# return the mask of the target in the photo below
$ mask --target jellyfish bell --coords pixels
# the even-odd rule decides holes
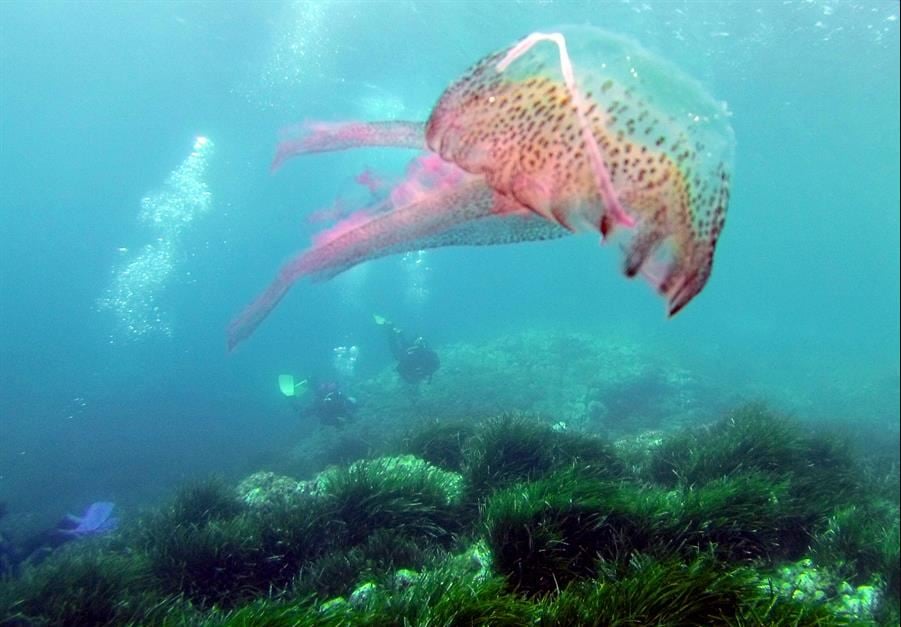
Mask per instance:
[[[714,249],[725,219],[734,148],[734,137],[725,105],[713,99],[700,84],[667,61],[648,52],[629,39],[589,26],[574,26],[529,35],[512,46],[486,56],[449,87],[440,98],[425,128],[428,147],[468,172],[484,176],[489,185],[539,215],[572,231],[597,230],[606,238],[624,230],[616,239],[624,249],[626,276],[644,275],[668,300],[673,315],[703,288],[710,273]]]

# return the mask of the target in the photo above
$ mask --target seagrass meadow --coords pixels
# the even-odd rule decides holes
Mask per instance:
[[[216,478],[183,486],[164,506],[130,514],[115,533],[68,546],[4,583],[0,609],[9,625],[166,624],[235,625],[617,625],[646,624],[835,625],[897,624],[899,613],[899,488],[892,460],[850,453],[837,435],[818,431],[756,403],[730,410],[705,426],[612,441],[557,426],[532,414],[505,413],[475,422],[425,421],[364,458],[326,468],[304,481],[268,472],[255,473],[234,486]]]

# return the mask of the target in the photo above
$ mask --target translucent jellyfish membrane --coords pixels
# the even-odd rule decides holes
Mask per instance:
[[[182,236],[193,222],[211,208],[211,196],[204,178],[214,144],[206,138],[200,136],[195,142],[192,151],[182,164],[169,175],[159,191],[141,200],[140,222],[151,230],[153,237],[151,242],[143,246],[137,254],[128,256],[113,271],[112,283],[97,303],[98,309],[112,311],[117,320],[116,331],[111,338],[114,342],[138,339],[151,334],[172,335],[171,316],[160,306],[159,299],[177,269],[177,260],[183,258]]]
[[[467,171],[484,176],[489,185],[547,219],[571,230],[598,229],[606,238],[619,229],[625,254],[625,272],[629,277],[641,272],[669,301],[670,314],[675,314],[702,289],[710,274],[715,246],[725,220],[735,140],[724,105],[714,100],[700,85],[668,62],[645,51],[632,41],[589,27],[566,27],[550,33],[534,33],[515,45],[486,57],[443,93],[425,129],[428,147]]]

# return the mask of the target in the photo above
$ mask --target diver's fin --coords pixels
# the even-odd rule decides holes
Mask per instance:
[[[293,375],[288,374],[284,374],[278,376],[278,382],[279,388],[282,394],[287,397],[293,397],[295,394],[295,384]]]
[[[305,391],[307,383],[306,379],[296,382],[292,374],[284,374],[279,376],[278,381],[280,392],[286,397],[294,397],[300,395]]]

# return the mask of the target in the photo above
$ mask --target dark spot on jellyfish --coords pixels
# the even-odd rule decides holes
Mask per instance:
[[[658,147],[660,147],[665,141],[665,137],[661,136],[655,141],[655,145]]]

